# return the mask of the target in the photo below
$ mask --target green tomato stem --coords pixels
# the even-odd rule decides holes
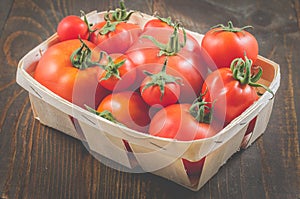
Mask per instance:
[[[106,22],[106,24],[99,30],[99,34],[104,35],[108,34],[107,33],[115,31],[117,25],[122,22],[127,22],[131,16],[134,12],[135,11],[127,12],[127,10],[124,1],[120,1],[119,6],[120,4],[120,8],[117,8],[113,11],[108,10],[106,14],[104,15],[104,19]]]
[[[167,62],[167,58],[166,58],[161,71],[159,73],[153,74],[147,71],[144,71],[144,75],[145,74],[151,78],[151,81],[149,82],[143,87],[142,92],[142,93],[148,88],[154,86],[159,86],[160,92],[161,92],[160,99],[161,102],[163,98],[165,91],[165,85],[169,83],[175,83],[179,85],[183,85],[182,80],[181,78],[172,76],[173,75],[168,75],[166,72]]]
[[[82,45],[71,54],[70,59],[71,62],[74,67],[80,69],[78,70],[83,70],[87,68],[92,66],[97,65],[97,63],[92,61],[91,58],[91,54],[92,54],[91,50],[84,42],[80,37],[79,40],[80,40]]]
[[[99,116],[114,123],[124,126],[125,126],[125,125],[117,121],[117,120],[110,111],[106,110],[102,111],[103,112],[98,112],[98,111],[86,105],[85,104],[86,109],[90,112],[97,115],[98,116]]]
[[[182,43],[179,40],[179,24],[176,24],[173,32],[169,39],[168,43],[166,44],[161,43],[154,38],[154,37],[147,35],[140,36],[143,38],[146,38],[152,41],[160,50],[158,56],[166,55],[167,56],[172,56],[176,54],[185,46],[187,38],[184,28],[181,28],[183,32],[184,40]]]
[[[169,25],[170,26],[175,27],[175,25],[172,21],[171,17],[164,18],[159,16],[158,16],[155,17],[157,18],[161,21]]]
[[[205,123],[210,124],[212,119],[212,116],[214,104],[213,102],[210,108],[209,106],[207,105],[211,103],[209,102],[205,102],[202,98],[204,94],[202,94],[196,99],[195,99],[191,106],[190,105],[189,111],[192,116],[200,123]]]
[[[253,60],[248,59],[246,55],[245,55],[244,59],[240,58],[237,58],[233,60],[230,66],[233,76],[234,79],[239,81],[242,85],[247,85],[247,84],[253,87],[260,87],[272,94],[272,98],[274,97],[274,93],[269,88],[262,84],[257,83],[257,81],[261,78],[263,71],[261,67],[258,67],[258,70],[259,69],[257,73],[251,75],[252,61]],[[261,95],[259,92],[258,95]]]
[[[235,33],[240,32],[244,30],[249,28],[253,28],[253,26],[249,26],[249,25],[242,27],[243,28],[234,27],[232,21],[228,21],[228,26],[224,26],[223,24],[219,24],[215,26],[211,27],[211,29],[220,28],[219,30],[214,30],[217,32],[225,31],[229,32],[233,32]]]
[[[107,80],[111,78],[113,76],[120,80],[121,79],[119,69],[125,63],[126,59],[121,60],[120,62],[116,63],[113,61],[112,57],[109,56],[106,52],[102,51],[100,53],[100,57],[98,61],[100,63],[104,56],[107,58],[107,63],[103,64],[98,64],[101,68],[105,70],[105,75],[104,77],[100,79],[100,81]]]

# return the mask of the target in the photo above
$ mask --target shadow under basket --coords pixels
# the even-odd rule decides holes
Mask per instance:
[[[58,130],[66,134],[81,140],[94,157],[100,156],[112,160],[117,163],[128,169],[129,172],[149,172],[175,182],[189,189],[196,191],[200,189],[211,177],[215,175],[220,168],[233,154],[241,149],[245,149],[251,145],[257,138],[263,134],[266,128],[271,114],[274,98],[270,93],[266,92],[251,106],[216,135],[206,139],[191,141],[180,141],[161,138],[138,132],[110,122],[61,98],[40,84],[33,78],[31,74],[34,70],[34,64],[38,62],[42,52],[46,51],[48,47],[58,42],[57,35],[53,35],[28,53],[20,60],[17,72],[17,83],[28,91],[34,116],[37,119],[43,124]],[[275,94],[280,84],[280,70],[279,65],[259,55],[256,64],[262,67],[264,72],[260,82],[267,85]],[[133,14],[131,20],[142,26],[152,17],[145,14]],[[90,21],[94,23],[99,21],[103,16],[103,12],[98,12],[94,11],[87,15]],[[203,36],[193,32],[189,32],[200,42]]]

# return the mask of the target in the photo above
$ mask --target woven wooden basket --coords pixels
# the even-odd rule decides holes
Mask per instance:
[[[258,137],[262,135],[266,128],[271,114],[274,99],[269,93],[265,93],[250,107],[216,135],[207,139],[192,141],[179,141],[161,138],[138,132],[110,122],[91,113],[61,98],[37,82],[31,75],[34,70],[34,63],[38,62],[43,52],[50,46],[58,42],[57,35],[55,34],[25,55],[19,62],[17,73],[17,83],[28,91],[34,115],[41,123],[83,141],[83,143],[95,157],[104,157],[112,160],[123,166],[133,172],[150,172],[168,179],[192,190],[197,191],[206,183],[233,154],[242,148],[246,148],[252,144]],[[257,64],[261,66],[264,72],[260,82],[266,84],[275,94],[280,84],[280,70],[279,65],[259,55]],[[151,16],[144,14],[134,14],[130,20],[143,26],[147,20],[151,19]],[[96,23],[102,20],[104,12],[98,12],[94,11],[87,15],[90,22]],[[187,165],[191,165],[198,166],[199,170],[196,175],[190,176]],[[202,35],[193,32],[189,32],[201,43]]]

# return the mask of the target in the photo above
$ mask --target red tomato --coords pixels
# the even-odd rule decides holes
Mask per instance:
[[[225,67],[229,67],[232,61],[236,58],[244,57],[245,53],[249,59],[250,59],[254,62],[256,61],[258,53],[258,43],[255,37],[250,33],[244,30],[244,29],[248,27],[240,28],[233,27],[232,22],[228,22],[228,27],[221,25],[208,31],[204,36],[201,44],[202,48],[206,50],[208,54],[214,62],[217,68]],[[212,66],[212,70],[214,70],[215,66]]]
[[[181,103],[186,102],[190,103],[199,95],[202,86],[203,80],[206,76],[208,72],[207,63],[206,64],[207,59],[204,55],[200,49],[194,51],[190,51],[185,49],[185,42],[181,42],[180,39],[179,29],[178,26],[175,26],[174,30],[170,36],[167,43],[162,43],[155,39],[155,37],[149,36],[143,36],[142,38],[135,42],[133,46],[126,52],[127,56],[131,58],[135,65],[138,66],[139,70],[146,70],[150,72],[153,72],[155,65],[162,65],[167,57],[168,59],[168,70],[170,75],[176,76],[181,78],[183,82],[183,86],[181,88],[180,101]],[[162,35],[163,31],[158,31],[157,35]],[[153,43],[152,45],[149,45],[149,41]],[[149,40],[147,44],[144,40]],[[139,74],[140,78],[144,75]]]
[[[135,67],[131,60],[129,58],[122,54],[110,54],[110,55],[103,58],[100,62],[101,65],[103,65],[104,71],[103,69],[99,78],[100,84],[105,88],[111,91],[119,91],[124,90],[131,86],[135,81],[136,77],[136,72]]]
[[[48,48],[46,52],[42,56],[37,66],[34,74],[34,78],[39,82],[50,90],[63,98],[80,106],[86,104],[91,107],[96,107],[100,101],[107,93],[98,83],[98,78],[100,71],[100,67],[93,67],[82,70],[80,70],[72,65],[70,58],[71,54],[83,44],[77,39],[74,40],[69,40],[58,43]],[[87,41],[84,41],[91,49],[95,47],[94,44]]]
[[[214,130],[209,124],[204,123],[200,123],[190,114],[189,109],[191,105],[189,104],[173,104],[162,109],[155,114],[151,121],[149,129],[149,133],[152,135],[161,137],[174,139],[184,141],[194,140],[206,138],[215,135],[216,132]]]
[[[218,117],[220,121],[225,121],[225,126],[238,116],[257,100],[258,100],[258,96],[257,91],[253,86],[254,82],[250,79],[254,78],[257,79],[257,76],[252,76],[245,82],[241,81],[238,76],[239,76],[246,80],[248,77],[244,78],[246,74],[252,75],[250,71],[251,65],[251,61],[247,66],[239,65],[235,68],[239,74],[237,75],[232,75],[235,73],[232,72],[233,68],[221,68],[209,74],[204,83],[202,89],[202,93],[204,93],[203,100],[207,102],[214,102],[214,110],[216,113],[216,117]],[[254,86],[260,86],[258,83]],[[245,70],[241,70],[242,67]]]
[[[122,22],[108,22],[104,21],[94,25],[91,29],[96,31],[91,33],[90,37],[90,41],[97,45],[104,51],[105,51],[110,54],[113,53],[124,53],[132,44],[139,36],[142,31],[142,30],[138,25],[130,23]],[[117,23],[113,29],[113,30],[106,32],[102,33],[102,29],[107,23],[111,23],[112,24]]]
[[[162,43],[167,43],[169,40],[172,33],[173,35],[175,25],[171,20],[170,18],[156,18],[158,19],[154,19],[150,20],[145,24],[142,35],[146,35],[154,37],[156,40]],[[185,50],[197,53],[197,51],[200,51],[200,46],[198,41],[190,34],[185,32],[186,36],[186,42],[183,48]],[[184,35],[183,28],[181,27],[177,24],[178,28],[180,29],[179,32],[179,41],[182,42],[184,41]],[[141,40],[143,41],[139,41],[144,43],[144,46],[153,46],[152,42],[146,39]]]
[[[92,29],[92,33],[90,39],[94,43],[100,47],[103,50],[110,54],[113,53],[124,53],[130,46],[138,37],[142,30],[140,26],[136,24],[130,23],[128,21],[130,17],[134,12],[132,11],[128,12],[126,7],[124,1],[119,2],[120,7],[115,9],[114,11],[108,11],[104,16],[104,21],[94,25],[91,29]]]
[[[200,93],[203,81],[207,74],[207,66],[200,54],[194,54],[183,50],[176,54],[172,56],[168,56],[168,65],[167,69],[169,74],[181,78],[183,82],[183,87],[181,85],[180,102],[192,102]],[[137,67],[139,77],[144,79],[145,75],[141,71],[146,70],[153,73],[158,71],[158,66],[160,69],[166,58],[166,55],[158,56],[159,49],[155,47],[151,48],[140,48],[136,46],[136,49],[132,49],[125,54],[134,62]]]
[[[171,20],[171,18],[163,18],[157,17],[159,18],[155,18],[148,21],[146,23],[144,26],[144,30],[148,29],[149,28],[164,28],[173,30],[174,23]]]
[[[161,107],[162,106],[164,107],[177,102],[179,98],[180,94],[181,79],[177,77],[172,76],[166,73],[167,61],[168,60],[166,60],[163,67],[161,71],[155,74],[150,73],[146,71],[144,71],[148,76],[144,79],[140,87],[140,92],[142,97],[147,104],[151,106]]]
[[[171,104],[173,104],[177,102],[179,98],[180,94],[180,85],[176,83],[167,83],[164,87],[164,92],[163,97],[160,88],[158,85],[152,86],[148,88],[146,88],[143,92],[143,89],[147,83],[151,82],[151,78],[147,77],[142,83],[140,89],[141,94],[143,99],[148,105],[158,107],[162,106],[165,107]]]
[[[156,40],[162,43],[166,43],[168,42],[170,37],[173,32],[173,29],[169,28],[147,28],[140,36],[145,35],[154,37]],[[199,52],[201,48],[198,42],[194,37],[187,33],[187,37],[185,47],[184,45],[183,49],[192,52],[197,53],[198,50]],[[147,46],[149,47],[153,46],[153,44],[150,40],[146,39],[140,39],[139,43],[140,42],[142,42],[145,47]],[[181,31],[179,37],[180,37],[180,41],[182,42],[184,41],[184,37]]]
[[[139,94],[135,92],[126,91],[126,92],[113,93],[104,98],[100,104],[97,110],[99,112],[106,111],[104,110],[110,111],[117,121],[132,129],[143,132],[147,132],[147,129],[150,122],[149,111],[149,107],[143,100]]]
[[[81,38],[82,39],[88,39],[89,35],[89,31],[88,26],[85,21],[80,18],[80,17],[72,15],[66,17],[61,20],[57,27],[57,33],[60,41],[62,41]]]

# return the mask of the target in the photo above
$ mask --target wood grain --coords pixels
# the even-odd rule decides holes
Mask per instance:
[[[108,7],[117,7],[119,0],[90,1],[68,0],[41,1],[29,0],[1,0],[0,5],[0,65],[1,69],[0,78],[0,118],[0,199],[15,198],[141,198],[215,198],[223,198],[300,199],[300,158],[299,154],[300,98],[300,60],[299,56],[300,48],[300,0],[254,0],[239,1],[235,0],[187,0],[181,1],[167,0],[125,1],[129,8],[151,14],[156,12],[165,17],[170,16],[174,19],[179,19],[186,28],[202,33],[206,32],[211,26],[232,20],[236,26],[253,25],[254,29],[250,30],[258,39],[260,46],[260,54],[280,64],[281,68],[281,85],[276,95],[272,115],[265,134],[260,138],[249,148],[234,155],[206,185],[199,192],[193,192],[155,175],[146,173],[136,174],[128,173],[115,170],[96,160],[88,151],[81,142],[53,129],[43,126],[33,117],[27,92],[15,83],[17,64],[20,58],[31,49],[54,33],[58,22],[65,16],[71,14],[79,15],[79,11],[104,10]]]

